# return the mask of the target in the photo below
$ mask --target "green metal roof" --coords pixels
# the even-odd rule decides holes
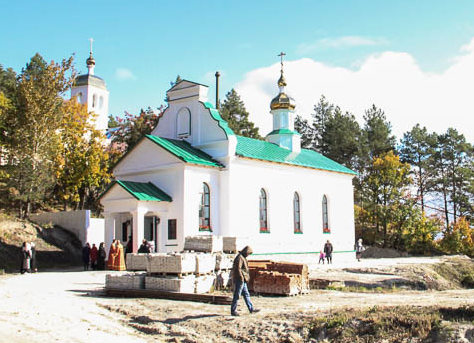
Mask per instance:
[[[202,151],[193,147],[187,142],[183,140],[177,140],[150,135],[146,135],[146,139],[147,138],[183,161],[189,163],[207,166],[216,167],[223,167],[223,165],[216,161],[209,155]]]
[[[228,125],[228,124],[221,116],[218,110],[214,108],[214,107],[211,103],[207,102],[202,102],[205,108],[209,109],[211,117],[218,122],[218,124],[224,131],[227,137],[235,135]]]
[[[288,129],[279,129],[271,131],[268,135],[282,134],[286,134],[297,135],[301,136],[301,134],[299,132],[290,130]]]
[[[146,183],[127,181],[116,180],[114,184],[118,184],[129,193],[138,200],[145,201],[164,201],[171,202],[172,198],[167,194],[163,191],[150,182]]]
[[[241,136],[236,136],[237,140],[236,155],[244,157],[267,161],[305,167],[344,173],[355,175],[357,173],[315,151],[306,149],[301,149],[301,152],[296,154],[287,149],[278,146],[278,145],[264,141]]]

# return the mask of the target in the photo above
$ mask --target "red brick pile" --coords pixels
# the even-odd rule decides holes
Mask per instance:
[[[298,263],[265,261],[249,261],[250,277],[249,289],[253,292],[267,294],[294,295],[309,292],[309,274],[307,265]]]

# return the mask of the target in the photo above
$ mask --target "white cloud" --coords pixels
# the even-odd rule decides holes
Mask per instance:
[[[329,101],[341,106],[342,110],[352,112],[362,124],[364,111],[374,104],[383,109],[392,126],[393,132],[400,138],[417,123],[439,133],[445,132],[448,127],[454,127],[464,134],[471,143],[474,139],[474,37],[471,42],[463,47],[447,69],[440,73],[429,73],[422,71],[414,58],[408,53],[388,51],[370,56],[362,62],[356,70],[332,66],[307,58],[285,62],[285,74],[288,84],[287,91],[297,101],[296,113],[308,117],[323,93]],[[272,121],[269,111],[270,100],[278,93],[276,82],[279,76],[279,63],[270,66],[250,71],[235,87],[243,99],[250,114],[251,120],[255,122],[263,135],[271,131]]]
[[[122,81],[127,80],[132,80],[136,79],[136,78],[132,71],[126,68],[117,68],[115,72],[115,76],[117,79]]]
[[[303,43],[298,45],[297,49],[297,53],[302,54],[306,54],[317,50],[326,49],[333,48],[331,49],[351,48],[349,47],[368,46],[383,45],[388,43],[386,39],[380,38],[373,38],[358,36],[340,36],[342,37],[327,38],[323,38],[311,43]]]

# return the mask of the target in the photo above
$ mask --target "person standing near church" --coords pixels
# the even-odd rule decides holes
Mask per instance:
[[[86,243],[82,250],[82,256],[84,267],[84,271],[85,271],[89,270],[90,254],[90,247],[89,243]]]
[[[328,239],[324,246],[324,253],[325,253],[328,264],[332,263],[332,259],[333,247],[329,240]]]
[[[20,271],[22,275],[23,274],[26,272],[30,272],[31,252],[29,244],[27,242],[23,242],[21,251],[22,255],[22,262]]]
[[[231,316],[239,316],[237,309],[238,302],[240,295],[243,295],[245,302],[250,313],[255,313],[260,311],[259,309],[255,309],[251,303],[250,296],[247,285],[250,280],[250,277],[248,264],[247,257],[253,253],[251,246],[247,246],[239,252],[235,259],[233,263],[232,274],[232,278],[234,285],[234,291],[233,298],[231,306]]]
[[[98,251],[97,268],[99,270],[105,270],[106,256],[106,252],[104,246],[104,242],[100,243]]]
[[[32,273],[37,272],[36,259],[36,247],[34,242],[31,242],[30,245],[31,256],[30,265],[30,269]]]
[[[109,252],[107,264],[107,269],[110,270],[114,270],[114,261],[117,253],[116,240],[117,239],[113,239],[112,243],[110,247]]]
[[[116,252],[114,260],[114,270],[121,271],[122,271],[126,270],[123,246],[119,240],[116,240]]]
[[[90,251],[90,261],[92,270],[97,270],[98,251],[95,244],[92,244],[92,247]]]

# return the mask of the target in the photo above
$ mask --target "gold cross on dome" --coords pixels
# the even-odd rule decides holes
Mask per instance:
[[[94,41],[93,38],[91,38],[89,39],[90,43],[90,52],[92,55],[93,49],[92,51],[93,41]]]

